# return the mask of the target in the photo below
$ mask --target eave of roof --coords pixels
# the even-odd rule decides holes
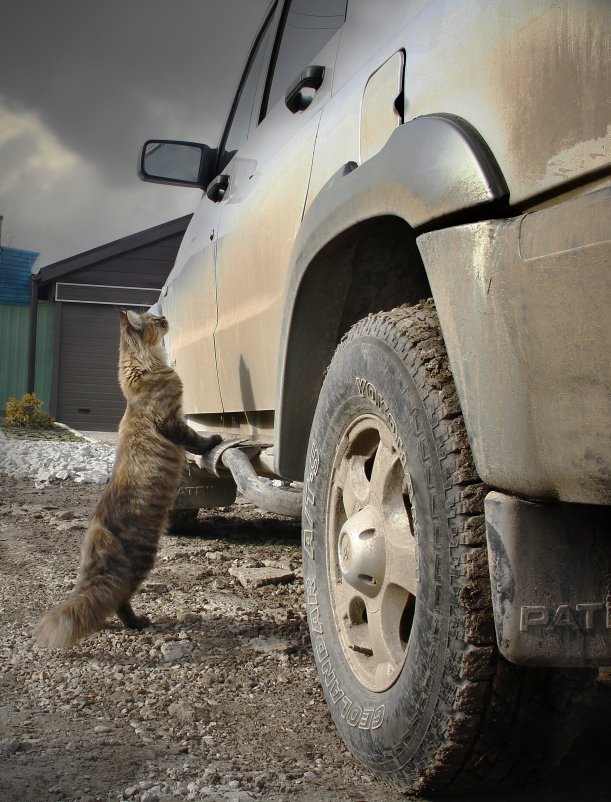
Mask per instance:
[[[185,230],[192,216],[187,215],[124,237],[114,241],[49,265],[43,268],[31,278],[42,285],[50,283],[67,274],[74,272],[156,241],[173,235]]]

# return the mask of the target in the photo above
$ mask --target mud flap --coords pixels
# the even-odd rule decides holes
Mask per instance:
[[[543,504],[528,502],[492,491],[485,499],[486,531],[495,623],[499,649],[509,661],[521,665],[566,667],[611,665],[611,512],[608,508],[569,504]]]

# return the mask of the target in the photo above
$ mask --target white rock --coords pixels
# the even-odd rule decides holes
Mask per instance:
[[[188,641],[171,641],[169,642],[164,642],[161,646],[161,652],[165,661],[168,662],[177,662],[190,654],[193,648],[192,643]]]
[[[161,787],[157,785],[143,792],[140,797],[140,802],[158,802],[161,798]]]
[[[171,703],[168,709],[169,715],[177,719],[183,723],[193,722],[196,717],[196,713],[193,707],[182,701]]]
[[[15,754],[19,748],[20,742],[15,738],[5,738],[0,740],[0,754],[11,756]]]
[[[264,638],[266,637],[259,636],[259,637],[250,639],[248,643],[249,647],[258,653],[267,654],[277,653],[284,654],[294,651],[296,647],[287,641],[272,637]]]
[[[295,577],[294,571],[273,567],[238,567],[230,566],[229,573],[236,578],[246,588],[256,588],[271,584],[287,583],[293,581]]]

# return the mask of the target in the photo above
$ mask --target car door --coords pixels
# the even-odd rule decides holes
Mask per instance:
[[[252,119],[249,137],[233,154],[231,128],[225,141],[226,161],[223,171],[228,187],[223,201],[216,241],[218,319],[215,337],[220,392],[225,413],[273,410],[274,406],[279,339],[288,266],[292,247],[303,215],[320,117],[331,92],[334,62],[346,13],[346,0],[289,0],[278,9],[278,28],[267,77],[261,88],[257,116]],[[301,76],[289,103],[284,102],[287,89]]]
[[[204,194],[184,237],[172,272],[169,277],[160,299],[163,311],[171,322],[170,332],[165,338],[172,361],[184,383],[183,409],[187,415],[221,413],[223,409],[218,383],[214,336],[217,324],[216,268],[217,232],[224,193],[223,177],[218,174]],[[265,20],[254,43],[229,116],[230,142],[226,135],[223,140],[232,147],[239,148],[247,135],[254,106],[255,97],[263,70],[274,22],[273,10]],[[217,172],[222,169],[225,161],[218,159]]]

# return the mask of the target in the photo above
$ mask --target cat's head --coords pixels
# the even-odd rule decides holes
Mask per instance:
[[[160,342],[169,329],[169,325],[165,316],[153,315],[147,312],[140,313],[130,310],[120,310],[121,327],[123,335],[131,339],[136,339],[141,341],[144,345],[152,347],[160,343]]]

